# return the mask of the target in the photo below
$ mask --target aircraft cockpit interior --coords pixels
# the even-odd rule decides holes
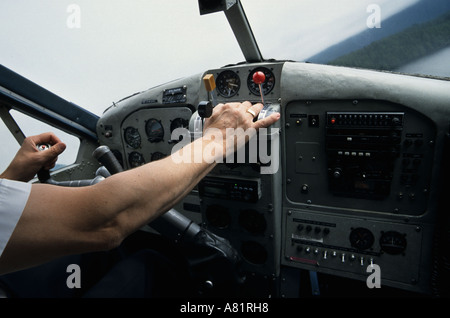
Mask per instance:
[[[450,220],[448,210],[450,162],[450,76],[421,76],[391,71],[281,59],[268,59],[257,43],[245,11],[247,1],[231,0],[198,0],[198,20],[209,15],[225,15],[245,60],[200,70],[195,74],[175,79],[114,101],[98,116],[54,94],[5,66],[0,66],[0,114],[9,131],[18,141],[23,140],[12,111],[26,114],[77,137],[80,141],[76,162],[33,180],[63,186],[82,186],[101,181],[98,171],[106,169],[111,175],[168,157],[177,149],[201,136],[204,122],[216,105],[234,102],[262,103],[264,107],[256,121],[276,112],[281,114],[280,120],[249,141],[242,151],[220,163],[165,215],[140,229],[122,244],[144,246],[150,238],[162,236],[176,246],[186,246],[200,232],[205,231],[213,242],[203,258],[194,260],[191,272],[199,292],[192,297],[222,296],[265,299],[274,298],[385,296],[449,297],[450,276],[448,254],[450,246]],[[450,6],[445,2],[444,18],[436,19],[445,30],[448,44]],[[19,272],[11,274],[10,281],[21,280]],[[236,277],[231,288],[224,278]],[[65,279],[69,274],[64,271],[60,274]],[[240,261],[228,260],[237,256]]]

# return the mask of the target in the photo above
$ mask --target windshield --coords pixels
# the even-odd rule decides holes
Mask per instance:
[[[319,1],[314,0],[288,1],[278,6],[260,1],[244,0],[243,3],[261,50],[266,58],[287,59],[297,61],[374,69],[442,77],[450,77],[450,1],[446,0],[359,0]]]
[[[0,63],[62,97],[99,115],[114,102],[139,91],[182,77],[202,72],[208,69],[245,61],[223,12],[200,15],[197,0],[57,0],[1,0],[0,5]],[[403,72],[415,74],[450,77],[450,0],[307,0],[297,1],[241,0],[264,59],[288,60]]]

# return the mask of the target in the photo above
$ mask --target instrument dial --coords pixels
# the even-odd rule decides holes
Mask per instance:
[[[267,226],[266,221],[264,215],[256,211],[256,210],[249,209],[247,210],[241,211],[239,217],[239,224],[245,229],[252,234],[264,234],[265,231]]]
[[[173,136],[173,133],[175,129],[182,128],[188,129],[189,125],[189,121],[187,119],[179,118],[175,118],[171,123],[170,125],[171,137]],[[169,140],[168,143],[171,144],[175,144],[183,140],[183,135],[180,135],[178,139],[179,140],[173,139]]]
[[[360,227],[360,228],[353,229],[350,234],[349,238],[352,246],[360,250],[364,250],[369,248],[373,246],[374,240],[374,236],[371,231],[365,228]]]
[[[141,153],[134,151],[129,154],[128,160],[131,167],[132,168],[134,168],[142,165],[146,163],[145,162],[143,155]]]
[[[235,96],[239,91],[241,84],[238,74],[233,71],[229,70],[225,70],[219,74],[216,80],[218,94],[222,96],[227,98]]]
[[[405,236],[405,235],[395,231],[390,231],[383,233],[380,239],[380,243],[381,249],[385,252],[389,254],[395,255],[400,254],[406,249],[407,242]]]
[[[127,144],[131,147],[136,149],[140,147],[141,143],[141,137],[139,132],[137,128],[133,127],[129,126],[131,127],[127,127],[124,132],[124,137]]]
[[[154,152],[156,153],[152,153],[151,157],[151,161],[156,161],[164,158],[165,156],[166,158],[166,155],[160,152]]]
[[[259,96],[260,96],[260,89],[258,84],[256,84],[253,80],[253,76],[255,73],[260,71],[263,72],[265,76],[265,80],[261,85],[263,92],[264,96],[270,93],[273,89],[275,85],[275,77],[272,71],[267,68],[263,67],[259,67],[254,69],[250,72],[250,73],[247,79],[247,84],[248,88],[252,94]]]
[[[164,136],[164,129],[160,121],[159,121],[155,119],[149,119],[146,123],[145,128],[148,139],[150,142],[154,143],[162,141]]]
[[[179,118],[175,118],[172,122],[171,120],[170,130],[172,133],[175,129],[180,128],[188,128],[189,122],[187,119]]]
[[[224,229],[228,227],[231,223],[231,216],[227,208],[224,207],[219,205],[212,205],[207,207],[206,212],[206,218],[209,223],[213,226],[220,229]]]

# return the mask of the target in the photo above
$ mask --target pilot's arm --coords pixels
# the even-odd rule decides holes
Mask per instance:
[[[235,150],[235,144],[226,143],[225,133],[227,128],[241,128],[245,131],[249,128],[257,129],[270,126],[279,119],[279,114],[275,114],[254,123],[251,111],[258,114],[263,107],[260,103],[252,106],[250,102],[217,105],[211,117],[205,121],[205,132],[203,137],[195,140],[173,155],[191,154],[191,161],[178,163],[173,160],[171,156],[112,176],[93,186],[76,188],[59,187],[45,184],[33,184],[30,195],[19,221],[0,259],[0,274],[39,264],[64,255],[111,249],[119,245],[124,238],[170,209],[181,199],[206,175],[214,168],[218,159]],[[194,160],[194,151],[201,150],[203,154],[201,162]],[[223,138],[213,138],[211,132],[222,132]]]

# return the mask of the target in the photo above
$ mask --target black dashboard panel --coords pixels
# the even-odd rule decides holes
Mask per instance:
[[[426,214],[429,197],[431,171],[434,158],[434,147],[436,139],[436,128],[430,119],[404,106],[383,101],[369,100],[332,100],[330,101],[294,101],[287,105],[285,114],[286,126],[286,144],[292,146],[286,148],[286,192],[288,200],[297,203],[305,203],[344,209],[370,212],[415,215]],[[316,118],[316,122],[312,123],[311,118]]]
[[[281,120],[272,127],[268,144],[273,162],[280,162],[270,173],[262,173],[268,162],[227,162],[218,164],[204,180],[176,206],[177,210],[213,232],[229,240],[243,259],[243,269],[267,283],[257,291],[263,295],[273,294],[274,282],[280,282],[276,294],[286,296],[295,294],[283,284],[293,270],[305,270],[365,281],[368,276],[368,266],[377,265],[382,269],[382,284],[411,291],[429,292],[432,273],[434,234],[439,214],[439,199],[442,181],[439,170],[449,127],[450,82],[385,73],[291,62],[265,62],[226,66],[162,85],[134,95],[114,104],[100,119],[97,128],[101,143],[110,146],[127,169],[166,156],[177,142],[170,134],[174,127],[189,127],[192,135],[199,102],[213,99],[203,85],[203,75],[212,73],[216,80],[216,97],[218,103],[249,100],[254,103],[262,101],[259,91],[263,89],[265,108],[260,118],[273,111],[281,112]],[[266,80],[261,86],[251,81],[256,71],[263,71]]]

